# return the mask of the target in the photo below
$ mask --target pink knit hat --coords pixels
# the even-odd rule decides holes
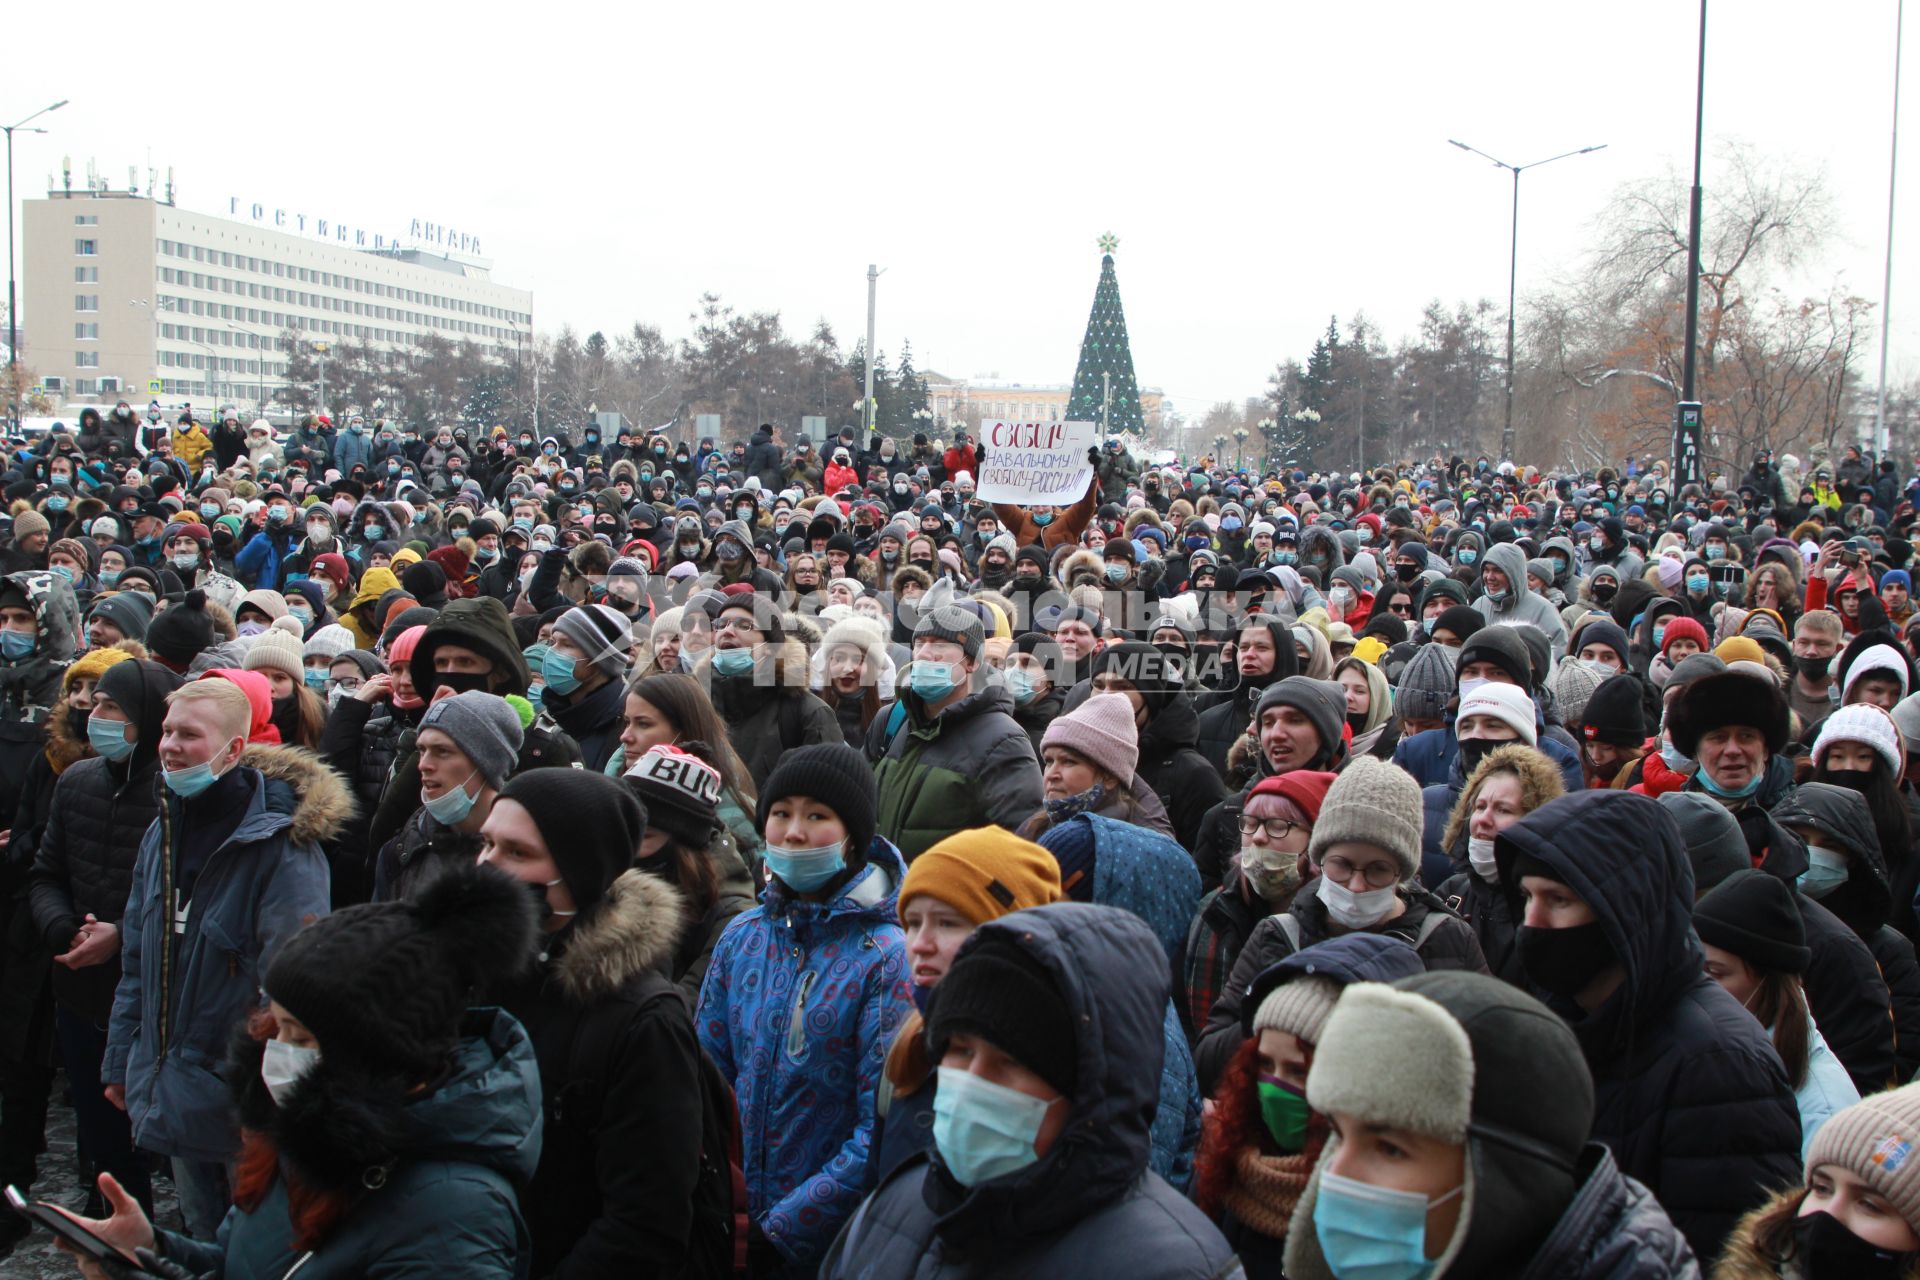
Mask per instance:
[[[1061,746],[1088,759],[1130,787],[1133,781],[1138,755],[1138,735],[1132,703],[1123,693],[1095,693],[1071,713],[1056,717],[1049,725],[1041,747]]]

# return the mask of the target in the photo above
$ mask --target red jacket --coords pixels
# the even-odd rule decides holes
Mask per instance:
[[[854,468],[836,463],[832,463],[825,468],[823,481],[825,494],[837,494],[846,487],[858,485],[858,476]]]
[[[947,480],[956,479],[960,471],[965,471],[977,481],[979,474],[976,451],[970,444],[967,448],[951,447],[943,454],[943,465]]]
[[[1641,780],[1628,790],[1654,797],[1683,790],[1692,775],[1675,771],[1667,766],[1659,750],[1658,738],[1651,740],[1647,754],[1641,758]]]

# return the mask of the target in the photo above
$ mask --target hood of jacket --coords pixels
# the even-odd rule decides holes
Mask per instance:
[[[1571,538],[1564,536],[1556,536],[1548,539],[1542,544],[1541,555],[1550,557],[1552,552],[1558,551],[1565,557],[1566,567],[1556,572],[1553,578],[1554,585],[1564,590],[1575,576],[1573,566],[1578,563],[1577,553]]]
[[[1018,1172],[965,1188],[953,1181],[936,1155],[926,1195],[940,1217],[936,1229],[950,1241],[1019,1243],[1058,1231],[1123,1197],[1148,1168],[1151,1126],[1159,1100],[1170,973],[1162,948],[1147,926],[1126,911],[1086,904],[1062,903],[1016,912],[981,926],[962,948],[958,960],[991,935],[1026,952],[1050,976],[1070,1011],[1076,1036],[1077,1083],[1068,1123],[1045,1156]]]
[[[612,996],[638,975],[662,968],[673,955],[687,924],[684,898],[674,886],[634,867],[623,872],[608,889],[592,915],[572,928],[564,949],[552,964],[552,976],[566,1000],[579,1008]]]
[[[884,837],[875,836],[865,855],[864,866],[828,901],[816,902],[793,895],[777,878],[771,876],[759,896],[768,916],[785,918],[799,932],[826,922],[898,923],[898,896],[906,871],[906,861],[896,846]]]
[[[5,719],[43,722],[59,698],[64,672],[77,654],[79,627],[78,605],[70,584],[61,576],[45,569],[6,574],[5,583],[23,593],[36,618],[36,647],[31,655],[12,663],[0,663],[0,701],[6,705]]]
[[[1552,868],[1556,877],[1592,908],[1605,936],[1626,973],[1623,983],[1599,1009],[1587,1015],[1569,1001],[1535,992],[1571,1022],[1594,1069],[1628,1050],[1639,1030],[1669,1007],[1701,973],[1704,956],[1692,926],[1691,912],[1695,897],[1691,865],[1676,823],[1655,799],[1630,792],[1599,790],[1568,795],[1528,815],[1496,837],[1495,852],[1501,886],[1513,904],[1515,920],[1525,914],[1513,869],[1516,858],[1526,855]]]
[[[1820,902],[1841,917],[1863,938],[1886,923],[1893,905],[1887,870],[1869,805],[1862,794],[1832,783],[1808,782],[1801,784],[1769,812],[1774,823],[1781,827],[1815,827],[1822,833],[1821,843],[1835,846],[1849,857],[1848,880]]]
[[[1153,830],[1116,819],[1085,812],[1063,825],[1084,828],[1094,844],[1092,902],[1125,910],[1147,924],[1168,954],[1169,963],[1177,960],[1202,892],[1199,872],[1190,855],[1175,841]]]
[[[135,728],[136,743],[129,767],[136,770],[156,759],[166,710],[166,698],[181,685],[181,678],[154,661],[140,660],[118,663],[104,673],[96,688],[96,695],[108,697],[125,712]]]
[[[1499,606],[1501,612],[1508,612],[1518,607],[1534,595],[1527,581],[1525,552],[1514,543],[1499,543],[1488,548],[1483,557],[1483,566],[1490,566],[1500,570],[1509,580],[1511,597]]]
[[[246,748],[238,764],[257,770],[267,781],[267,809],[289,816],[288,838],[295,843],[322,844],[333,842],[356,813],[357,806],[348,783],[310,751],[297,746],[256,744]]]
[[[495,692],[525,695],[532,674],[517,642],[505,606],[492,595],[449,601],[418,641],[409,665],[416,688],[427,689],[433,685],[433,654],[438,645],[449,643],[469,648],[489,658],[497,671],[509,675],[508,684]]]
[[[1320,525],[1308,525],[1299,532],[1298,545],[1299,564],[1318,567],[1321,571],[1320,585],[1324,589],[1330,580],[1332,571],[1345,565],[1347,557],[1341,540],[1334,531]]]

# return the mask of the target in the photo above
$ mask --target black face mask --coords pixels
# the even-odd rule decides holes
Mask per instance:
[[[437,687],[450,689],[456,694],[468,692],[487,692],[490,674],[465,672],[435,673],[434,683]],[[427,696],[432,696],[431,690]]]
[[[1865,795],[1875,776],[1875,770],[1848,770],[1830,769],[1823,772],[1821,780],[1853,791]]]
[[[1532,982],[1551,993],[1570,999],[1586,988],[1601,971],[1616,960],[1615,952],[1605,936],[1602,924],[1597,920],[1582,925],[1556,929],[1521,926],[1517,929],[1517,945],[1523,969]]]
[[[67,719],[69,731],[76,741],[85,742],[88,738],[88,731],[89,713],[69,708],[67,715]]]
[[[1595,602],[1604,605],[1610,603],[1617,593],[1617,585],[1610,583],[1598,583],[1591,588],[1590,593]]]
[[[1833,656],[1815,657],[1806,657],[1795,655],[1792,660],[1795,671],[1800,675],[1811,681],[1819,681],[1825,679],[1829,672]]]
[[[1471,776],[1486,756],[1501,746],[1509,745],[1507,741],[1479,738],[1458,740],[1458,748],[1462,762],[1463,776]]]
[[[1402,562],[1396,565],[1395,571],[1398,579],[1403,583],[1410,583],[1417,579],[1421,571],[1419,567],[1411,563]]]
[[[1805,1273],[1811,1276],[1844,1276],[1859,1280],[1891,1280],[1905,1273],[1916,1254],[1891,1252],[1862,1240],[1837,1219],[1824,1211],[1796,1218],[1793,1225],[1794,1257],[1803,1261]]]
[[[281,698],[273,699],[270,720],[279,732],[283,743],[293,744],[297,742],[300,724],[299,703],[297,693]]]
[[[1039,574],[1016,574],[1012,580],[1013,586],[1022,591],[1035,591],[1041,588],[1043,580]]]

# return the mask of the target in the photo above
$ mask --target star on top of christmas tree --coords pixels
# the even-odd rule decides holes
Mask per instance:
[[[1098,241],[1098,246],[1103,255],[1111,255],[1117,249],[1118,241],[1116,236],[1109,232],[1101,236]]]

